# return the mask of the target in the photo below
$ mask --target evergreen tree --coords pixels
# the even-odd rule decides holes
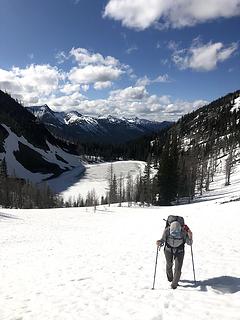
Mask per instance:
[[[147,163],[145,167],[144,174],[142,178],[143,182],[143,192],[142,197],[144,194],[144,200],[147,204],[149,206],[152,201],[152,190],[151,173],[151,156],[149,155],[147,159]]]
[[[160,162],[160,166],[158,172],[158,176],[159,198],[159,204],[166,205],[171,205],[172,201],[173,201],[177,198],[178,184],[178,141],[176,132],[172,131],[168,138],[163,150],[162,156]]]

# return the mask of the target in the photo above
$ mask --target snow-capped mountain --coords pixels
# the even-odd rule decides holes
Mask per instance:
[[[82,142],[87,142],[116,143],[116,141],[119,143],[132,140],[144,135],[149,135],[159,131],[164,128],[172,124],[169,122],[161,122],[145,120],[146,119],[132,118],[128,119],[123,117],[119,118],[110,115],[108,116],[104,116],[94,117],[83,115],[76,111],[66,112],[54,112],[46,105],[42,106],[35,106],[26,108],[30,111],[56,136]]]
[[[74,168],[78,168],[81,172],[84,168],[75,152],[73,145],[68,145],[58,140],[46,129],[44,125],[39,123],[36,117],[29,112],[16,101],[7,94],[0,90],[0,160],[5,159],[7,168],[7,175],[15,175],[19,178],[23,178],[33,182],[39,182],[56,177]],[[40,115],[45,110],[39,110]],[[51,114],[49,109],[48,115],[50,118]]]

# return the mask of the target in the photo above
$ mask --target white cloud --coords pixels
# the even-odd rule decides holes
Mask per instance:
[[[35,65],[33,64],[23,69],[16,67],[12,67],[11,71],[0,69],[0,89],[12,93],[13,97],[15,97],[27,104],[33,104],[37,103],[40,96],[46,96],[50,95],[53,91],[57,90],[60,82],[64,79],[65,75],[56,68],[49,65]]]
[[[81,87],[84,92],[87,92],[89,89],[89,85],[85,84],[86,85],[82,85]]]
[[[126,51],[127,54],[131,54],[133,52],[138,50],[138,47],[136,45],[132,45],[134,46],[129,47]]]
[[[112,56],[105,57],[98,53],[94,53],[82,48],[73,49],[69,53],[61,52],[56,56],[58,63],[63,62],[73,56],[77,66],[72,67],[69,71],[63,72],[60,68],[51,66],[49,64],[41,65],[32,64],[24,68],[13,67],[9,70],[0,69],[0,89],[11,93],[14,98],[16,98],[26,105],[40,104],[43,101],[52,101],[54,105],[66,104],[72,106],[78,105],[79,101],[83,98],[81,92],[87,92],[91,86],[96,90],[100,90],[110,88],[114,81],[118,80],[122,74],[126,74],[128,77],[132,77],[132,70],[129,66],[122,64]]]
[[[200,99],[192,102],[179,100],[173,101],[170,96],[164,96],[150,95],[144,86],[140,87],[128,87],[123,89],[111,91],[109,97],[105,99],[89,100],[82,100],[78,107],[80,113],[94,115],[111,114],[117,116],[133,117],[137,116],[139,117],[162,121],[165,120],[176,120],[183,115],[194,110],[202,106],[208,102]]]
[[[111,87],[114,81],[118,80],[123,73],[130,72],[129,67],[120,63],[117,59],[111,56],[107,56],[105,57],[99,53],[93,53],[86,49],[82,48],[72,48],[69,55],[75,58],[73,59],[77,62],[78,66],[71,69],[68,75],[69,82],[85,85],[93,85],[94,90],[99,90]]]
[[[41,99],[39,102],[41,104],[47,104],[55,111],[65,111],[69,110],[78,109],[82,102],[86,100],[86,97],[80,93],[79,92],[75,92],[70,95],[57,96],[53,95],[49,96],[46,100],[46,98]]]
[[[162,75],[159,75],[157,78],[153,79],[148,78],[146,75],[143,77],[138,79],[136,83],[136,86],[147,86],[153,83],[166,83],[171,82],[171,81],[168,75],[166,74]]]
[[[112,86],[112,82],[110,81],[106,81],[104,82],[95,82],[94,87],[95,90],[100,90],[108,88]]]
[[[117,80],[123,72],[122,70],[117,68],[113,68],[110,66],[102,66],[104,65],[98,66],[89,65],[82,68],[75,67],[69,72],[68,77],[71,82],[81,84],[93,84],[97,82],[105,82],[109,81],[111,82]]]
[[[94,53],[84,48],[72,48],[70,52],[70,56],[73,56],[74,58],[80,66],[95,65],[112,66],[116,67],[114,66],[120,65],[119,61],[113,57],[111,56],[109,56],[105,57],[99,53]]]
[[[164,107],[164,113],[170,116],[175,117],[175,119],[187,113],[189,113],[207,104],[208,102],[204,100],[198,100],[191,102],[179,100],[174,101],[176,102],[172,102],[168,104]]]
[[[67,54],[63,51],[59,51],[61,52],[58,52],[55,56],[56,59],[58,64],[62,64],[63,63],[68,59],[68,55],[65,55]]]
[[[60,89],[60,93],[61,92],[68,95],[69,94],[71,94],[75,92],[80,91],[81,87],[79,84],[65,83],[67,84],[64,84],[62,88]]]
[[[145,87],[143,86],[134,87],[130,86],[132,87],[126,87],[128,88],[112,91],[110,94],[110,99],[116,101],[124,101],[122,102],[131,101],[135,101],[144,99],[147,95],[147,92]]]
[[[110,88],[114,81],[118,80],[123,73],[130,77],[134,76],[132,69],[128,66],[123,65],[118,62],[113,57],[107,58],[97,54],[88,54],[88,51],[81,50],[76,52],[82,56],[76,56],[77,64],[67,74],[58,68],[47,65],[31,65],[24,68],[13,67],[9,70],[0,69],[0,89],[8,91],[14,97],[20,100],[26,105],[38,105],[46,103],[56,111],[77,110],[83,114],[102,115],[110,114],[118,116],[133,117],[138,116],[144,118],[149,118],[161,120],[175,120],[186,112],[188,112],[195,108],[194,102],[174,101],[168,96],[161,96],[150,94],[146,88],[146,86],[152,83],[169,81],[168,75],[161,75],[154,79],[151,79],[146,76],[138,80],[136,85],[116,90],[112,90],[105,99],[95,99],[91,100],[82,93],[88,91],[91,87],[97,90]],[[231,54],[230,48],[222,48],[219,59],[223,60]]]
[[[215,69],[218,63],[222,62],[230,58],[233,53],[237,50],[239,44],[234,43],[227,47],[225,47],[223,43],[219,42],[215,43],[210,42],[206,44],[200,44],[198,40],[196,40],[189,49],[176,49],[174,52],[172,57],[175,64],[181,69],[185,69],[190,68],[197,71],[209,71]]]
[[[240,15],[240,0],[210,0],[206,1],[194,0],[147,0],[149,1],[141,0],[110,0],[105,8],[103,16],[111,18],[118,21],[121,21],[124,26],[139,30],[143,30],[155,24],[157,28],[161,30],[166,27],[180,28],[187,26],[192,26],[204,22],[219,18],[227,18]]]

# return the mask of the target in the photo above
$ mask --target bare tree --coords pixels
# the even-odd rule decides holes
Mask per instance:
[[[231,146],[230,151],[225,163],[225,186],[231,185],[230,184],[230,179],[232,171],[233,164],[234,160],[234,153],[233,146]]]

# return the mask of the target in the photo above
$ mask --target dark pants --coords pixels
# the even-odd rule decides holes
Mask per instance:
[[[172,281],[172,286],[177,286],[181,275],[181,271],[183,263],[184,255],[184,251],[176,252],[174,255],[174,253],[171,249],[167,249],[167,247],[164,251],[166,260],[166,269],[167,277],[170,282]],[[173,267],[173,261],[175,262],[174,275],[172,269]]]

